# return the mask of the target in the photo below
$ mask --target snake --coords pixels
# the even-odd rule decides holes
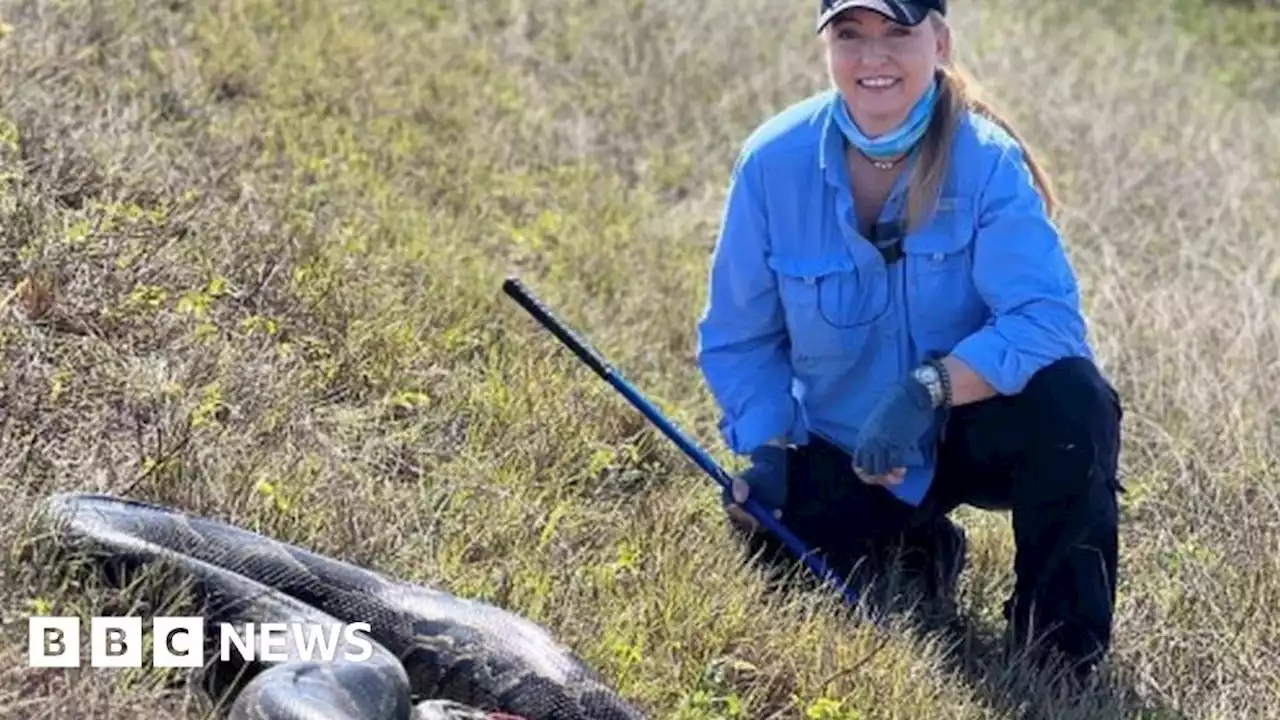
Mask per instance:
[[[601,676],[543,626],[491,603],[455,595],[432,585],[411,583],[230,524],[156,504],[102,493],[68,492],[46,496],[39,508],[83,558],[110,579],[151,567],[177,573],[201,606],[207,644],[225,622],[235,627],[271,622],[300,623],[326,633],[353,623],[368,623],[369,631],[334,633],[336,652],[320,658],[303,653],[296,640],[288,640],[285,652],[271,660],[210,651],[206,677],[237,677],[221,686],[228,720],[645,720],[640,711],[602,680]]]

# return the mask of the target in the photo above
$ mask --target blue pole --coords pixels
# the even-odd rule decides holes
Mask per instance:
[[[652,423],[680,448],[695,463],[726,491],[732,490],[732,478],[705,450],[672,423],[644,396],[629,383],[618,370],[603,358],[598,351],[565,324],[528,290],[518,278],[508,277],[503,284],[503,291],[514,300],[555,336],[592,370],[620,393]],[[813,573],[841,591],[850,606],[856,605],[857,596],[854,590],[842,581],[829,567],[822,558],[808,550],[803,542],[751,496],[742,506],[754,519],[782,541],[795,556],[801,558]]]

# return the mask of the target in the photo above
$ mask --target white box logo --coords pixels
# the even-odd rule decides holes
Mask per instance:
[[[153,625],[154,646],[153,651],[153,665],[157,667],[178,668],[197,668],[203,666],[204,644],[204,620],[199,617],[155,617]]]
[[[91,624],[91,663],[93,667],[114,668],[140,667],[142,663],[142,653],[143,633],[141,617],[93,617]]]
[[[80,625],[78,617],[59,617],[31,616],[29,620],[29,663],[30,667],[61,668],[79,667],[80,663]]]

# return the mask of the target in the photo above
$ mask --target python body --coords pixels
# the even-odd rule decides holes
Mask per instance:
[[[643,720],[643,716],[604,684],[572,653],[538,625],[496,607],[421,586],[412,585],[229,525],[144,503],[98,494],[60,494],[47,499],[45,509],[71,539],[109,566],[120,565],[132,569],[157,564],[180,570],[204,602],[205,625],[281,622],[315,625],[327,635],[346,623],[368,622],[374,654],[360,661],[345,656],[367,657],[367,646],[340,638],[332,662],[303,660],[292,639],[286,651],[291,660],[275,663],[258,660],[244,671],[253,678],[235,693],[229,713],[232,720],[438,720],[461,718],[513,718],[529,720]]]

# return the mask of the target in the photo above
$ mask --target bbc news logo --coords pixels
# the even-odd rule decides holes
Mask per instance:
[[[323,628],[305,623],[246,623],[243,627],[227,623],[217,624],[219,654],[221,661],[228,662],[234,652],[245,661],[286,661],[290,639],[301,660],[335,661],[341,637],[348,649],[343,655],[344,660],[359,662],[373,657],[373,645],[357,632],[370,633],[369,623],[361,622]],[[91,617],[89,639],[91,666],[101,668],[141,667],[143,662],[144,635],[142,618],[135,616]],[[72,616],[31,616],[29,620],[29,667],[74,668],[82,665],[80,618]],[[199,617],[160,616],[152,620],[152,666],[167,668],[195,668],[204,666],[205,620]]]

